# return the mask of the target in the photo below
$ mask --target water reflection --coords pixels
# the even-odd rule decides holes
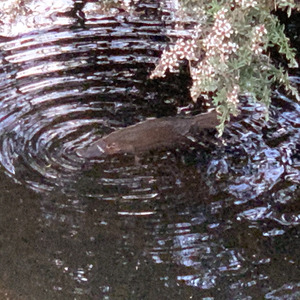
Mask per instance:
[[[50,3],[39,2],[48,7],[47,16],[59,10],[59,24],[40,22],[41,26],[32,31],[31,23],[20,32],[11,19],[2,29],[1,51],[0,112],[0,159],[2,167],[0,205],[1,287],[15,299],[196,299],[207,297],[211,299],[281,299],[299,296],[299,175],[300,105],[278,92],[275,96],[269,123],[264,120],[264,107],[244,98],[245,107],[241,118],[233,121],[226,131],[222,142],[196,134],[190,146],[181,149],[163,150],[144,155],[138,165],[130,154],[86,161],[74,154],[76,148],[83,144],[88,144],[98,136],[139,121],[149,116],[174,115],[177,107],[188,104],[187,76],[178,74],[167,80],[152,82],[147,77],[166,41],[164,26],[167,13],[154,1],[141,1],[139,14],[128,12],[122,7],[104,12],[97,3],[88,2],[80,8],[71,7],[74,3],[64,2],[66,6],[58,9]]]

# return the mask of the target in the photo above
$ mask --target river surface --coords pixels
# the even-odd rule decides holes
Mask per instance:
[[[159,150],[143,155],[137,164],[134,155],[120,155],[87,161],[77,156],[74,150],[93,141],[97,137],[151,117],[174,116],[178,108],[190,104],[188,85],[190,81],[184,71],[160,80],[150,80],[149,75],[168,39],[167,31],[171,31],[171,8],[156,1],[140,1],[135,9],[124,8],[105,10],[95,1],[33,1],[2,1],[0,29],[0,151],[0,299],[116,299],[125,300],[158,299],[225,299],[300,299],[299,239],[300,227],[300,104],[279,90],[274,92],[269,122],[265,122],[263,106],[243,98],[242,116],[231,122],[220,141],[212,131],[209,136],[196,134],[189,145],[179,149]],[[300,73],[296,71],[290,79],[300,87]],[[299,33],[299,23],[290,29]]]

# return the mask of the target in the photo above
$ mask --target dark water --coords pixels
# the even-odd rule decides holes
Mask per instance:
[[[246,98],[241,118],[228,126],[222,141],[217,141],[211,134],[210,143],[200,135],[195,135],[193,144],[183,149],[163,150],[144,155],[137,165],[132,155],[122,155],[86,162],[73,153],[81,145],[93,141],[97,135],[102,135],[152,116],[175,115],[177,106],[188,105],[187,76],[177,74],[160,81],[152,81],[147,78],[168,38],[165,34],[170,25],[167,11],[154,1],[142,1],[132,14],[121,9],[103,12],[95,2],[80,3],[42,1],[38,9],[29,1],[32,17],[18,17],[2,19],[0,51],[1,69],[0,76],[0,158],[1,162],[0,227],[0,299],[265,299],[300,299],[299,241],[300,159],[300,105],[280,92],[275,92],[269,122],[264,121],[264,108]],[[299,88],[299,74],[291,78]]]

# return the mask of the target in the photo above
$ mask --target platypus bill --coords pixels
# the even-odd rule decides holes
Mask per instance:
[[[166,117],[155,119],[150,119],[115,131],[97,140],[86,147],[77,150],[76,152],[78,156],[85,158],[94,158],[121,153],[131,153],[137,155],[156,149],[176,147],[180,142],[183,142],[191,131],[195,131],[203,129],[214,128],[218,125],[217,114],[215,110],[214,110],[207,113],[196,115],[192,117]]]

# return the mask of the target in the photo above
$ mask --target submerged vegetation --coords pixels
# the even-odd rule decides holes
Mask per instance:
[[[262,102],[268,107],[270,103],[272,87],[274,83],[280,84],[299,101],[299,96],[297,89],[290,84],[287,72],[282,65],[276,66],[270,56],[270,51],[278,51],[286,61],[289,68],[297,68],[298,64],[295,58],[295,51],[289,46],[289,41],[284,32],[284,27],[272,12],[281,9],[287,10],[289,17],[293,9],[297,9],[295,2],[291,0],[276,1],[250,0],[215,0],[211,1],[197,0],[183,0],[179,3],[172,1],[175,20],[175,28],[179,33],[175,44],[168,47],[162,54],[160,61],[152,73],[151,78],[166,76],[166,71],[175,72],[179,70],[180,61],[184,59],[188,61],[192,82],[190,89],[191,96],[194,102],[201,96],[211,99],[219,114],[220,123],[217,128],[221,135],[226,121],[230,120],[230,115],[238,115],[239,96],[245,95]],[[189,32],[185,37],[180,37],[180,29]],[[184,28],[189,23],[189,29]],[[191,20],[194,20],[191,28]]]

